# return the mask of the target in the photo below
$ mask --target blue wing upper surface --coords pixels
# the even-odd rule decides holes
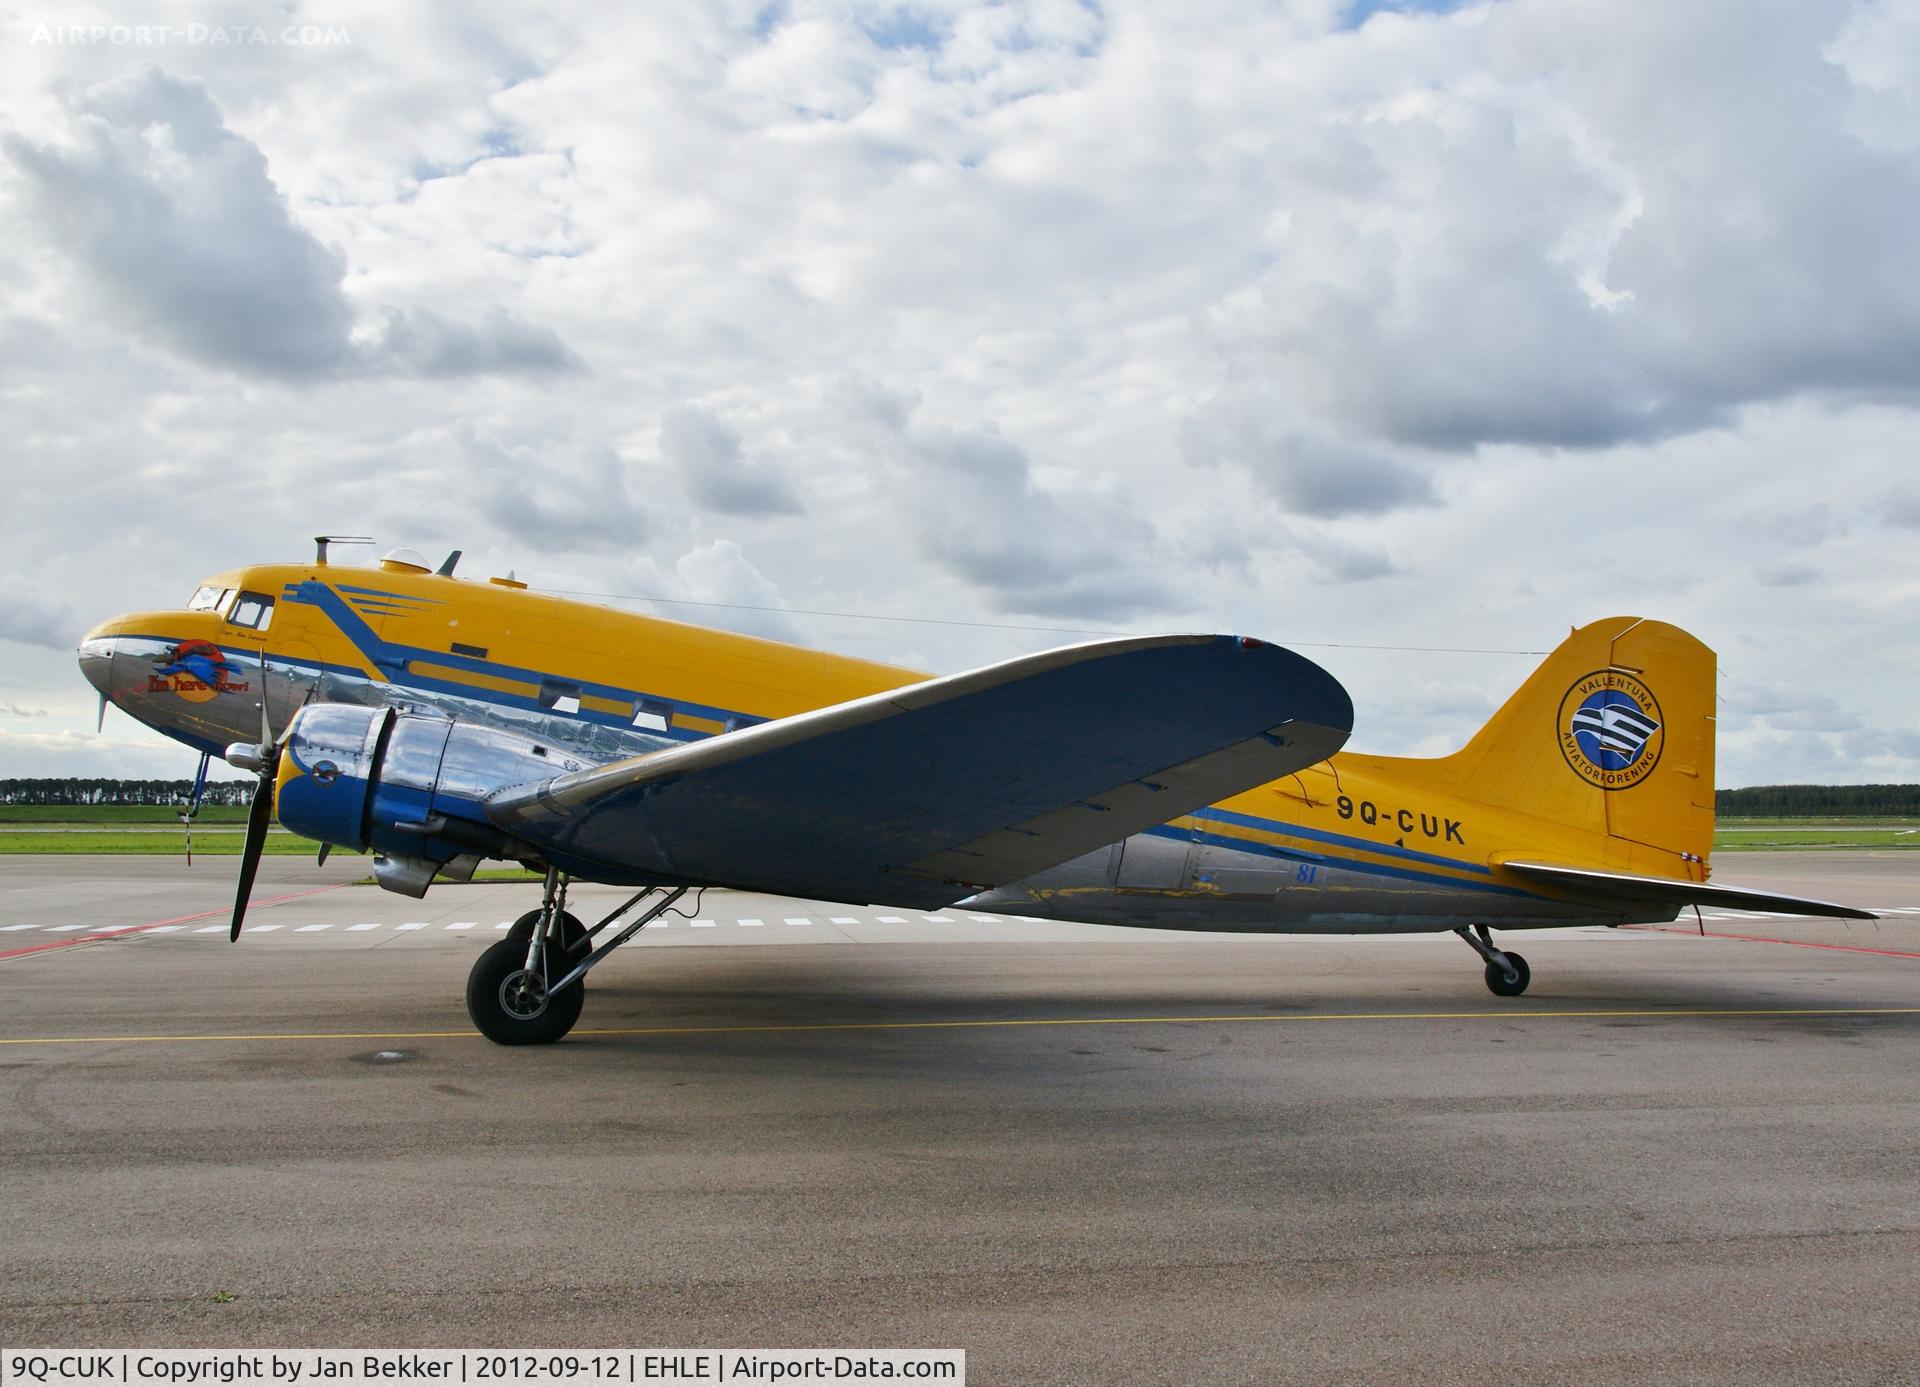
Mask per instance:
[[[1224,636],[1160,636],[1096,642],[1027,656],[495,794],[485,806],[492,822],[582,869],[616,877],[718,885],[814,898],[931,907],[1025,876],[1322,760],[1342,746],[1352,727],[1352,702],[1336,680],[1309,660],[1281,647]]]

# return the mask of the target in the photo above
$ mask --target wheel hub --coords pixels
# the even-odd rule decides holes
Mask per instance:
[[[548,993],[544,981],[529,971],[523,969],[507,975],[499,987],[499,998],[503,1010],[515,1019],[524,1021],[536,1018],[545,1010]]]

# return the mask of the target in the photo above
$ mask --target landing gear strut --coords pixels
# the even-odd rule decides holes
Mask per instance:
[[[1525,992],[1530,980],[1530,968],[1518,953],[1495,948],[1485,925],[1475,925],[1472,929],[1460,928],[1454,931],[1486,961],[1485,978],[1487,987],[1498,996],[1518,996]]]
[[[687,888],[650,887],[638,892],[589,930],[564,909],[568,878],[556,870],[548,870],[540,908],[517,920],[506,938],[486,949],[474,966],[467,984],[467,1005],[474,1024],[487,1038],[503,1045],[549,1044],[560,1039],[576,1024],[584,1004],[584,975],[612,951],[674,904]],[[609,941],[595,950],[593,938],[657,894],[661,895]]]

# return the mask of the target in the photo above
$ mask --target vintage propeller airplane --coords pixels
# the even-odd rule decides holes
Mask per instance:
[[[933,908],[955,903],[1010,914],[1167,929],[1334,933],[1455,932],[1478,953],[1496,995],[1523,993],[1530,969],[1488,930],[1667,921],[1694,904],[1869,919],[1862,910],[1707,882],[1714,814],[1714,655],[1690,634],[1654,620],[1613,617],[1576,629],[1461,751],[1432,760],[1339,753],[1352,728],[1352,702],[1335,678],[1297,653],[1247,637],[1176,635],[1097,640],[941,677],[534,593],[509,577],[473,583],[397,549],[373,569],[330,564],[324,537],[311,564],[244,567],[208,578],[182,610],[118,616],[87,633],[78,662],[104,700],[171,737],[257,774],[230,936],[237,939],[271,818],[320,844],[370,852],[382,887],[420,897],[434,880],[466,881],[483,858],[516,860],[546,873],[541,903],[477,960],[466,993],[474,1024],[500,1044],[551,1043],[578,1020],[585,974],[693,887],[716,886],[854,903]],[[590,929],[564,909],[571,880],[631,885],[637,893]]]

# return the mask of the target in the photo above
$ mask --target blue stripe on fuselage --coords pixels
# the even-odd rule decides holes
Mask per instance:
[[[282,599],[317,607],[373,665],[387,674],[386,682],[402,689],[414,688],[621,729],[634,730],[628,717],[585,709],[575,714],[556,714],[538,699],[425,676],[409,666],[417,660],[471,673],[535,685],[555,676],[549,671],[527,669],[495,661],[389,642],[380,637],[353,606],[324,582],[309,580],[287,585]],[[629,701],[637,706],[643,699],[665,705],[672,711],[744,728],[767,720],[758,716],[614,686],[567,678],[582,696]],[[662,732],[648,731],[682,741],[696,741],[713,734],[670,725]]]
[[[1184,842],[1194,842],[1253,855],[1291,861],[1305,861],[1341,870],[1485,893],[1549,900],[1535,893],[1489,882],[1470,881],[1434,873],[1367,862],[1339,856],[1304,853],[1278,846],[1225,835],[1179,829],[1166,824],[1146,831],[1148,835]]]
[[[1423,852],[1396,845],[1375,843],[1369,840],[1222,809],[1207,807],[1197,811],[1194,817],[1346,847],[1490,876],[1490,869],[1481,864]]]

